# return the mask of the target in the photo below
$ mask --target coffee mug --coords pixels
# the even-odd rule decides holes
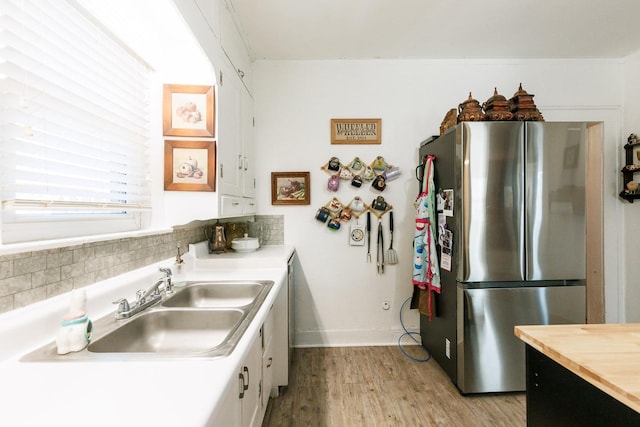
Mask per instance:
[[[332,219],[328,222],[327,227],[333,230],[339,230],[341,226],[341,224],[339,220],[337,219]]]
[[[340,163],[338,158],[337,157],[333,157],[329,160],[327,168],[330,170],[334,171],[338,171],[340,168]]]
[[[353,212],[360,212],[364,211],[364,207],[365,209],[364,203],[359,197],[355,197],[350,204],[350,207]]]
[[[400,171],[398,167],[388,167],[384,173],[383,174],[387,182],[397,178],[400,174]]]
[[[327,188],[331,191],[335,191],[334,192],[338,191],[339,187],[339,177],[336,173],[336,175],[332,175],[329,179],[327,184]]]
[[[383,211],[387,209],[387,204],[383,197],[382,196],[378,196],[378,197],[374,199],[372,203],[372,207],[377,210]]]
[[[334,197],[330,202],[328,206],[327,207],[329,211],[335,214],[339,213],[343,207],[342,203],[336,198]]]
[[[350,221],[352,217],[352,213],[350,209],[348,208],[344,208],[341,212],[339,216],[339,219],[342,221],[346,222]]]
[[[352,162],[350,166],[351,169],[357,171],[359,171],[361,168],[362,170],[363,165],[362,161],[358,158],[360,157],[356,157]]]
[[[348,180],[352,178],[352,174],[350,170],[346,168],[344,168],[340,170],[339,175],[340,179],[347,180]]]
[[[387,164],[382,156],[378,156],[374,161],[372,165],[373,169],[380,171],[384,171],[386,169],[387,165]]]
[[[372,185],[373,188],[379,191],[383,191],[386,187],[386,181],[384,176],[383,175],[379,175],[373,180]]]
[[[329,211],[327,208],[323,207],[317,211],[316,216],[315,216],[317,220],[322,222],[322,223],[326,222],[330,215]]]
[[[375,176],[375,174],[371,166],[366,166],[363,176],[363,179],[368,181],[372,180]]]

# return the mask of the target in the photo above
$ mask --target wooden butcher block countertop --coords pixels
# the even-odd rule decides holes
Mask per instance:
[[[561,325],[515,326],[515,335],[523,341],[572,372],[636,411],[640,413],[640,324],[590,324],[588,325]]]

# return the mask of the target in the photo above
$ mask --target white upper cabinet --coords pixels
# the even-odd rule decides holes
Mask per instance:
[[[253,100],[250,94],[246,90],[242,90],[242,121],[241,125],[242,131],[243,176],[243,188],[242,193],[243,197],[254,198],[256,185],[255,178],[255,153],[253,129],[254,125],[253,104]]]
[[[218,148],[217,152],[218,162],[218,190],[221,194],[242,196],[242,174],[244,165],[242,151],[242,86],[231,65],[226,62],[219,65],[218,80]]]
[[[216,37],[220,37],[219,5],[219,2],[224,0],[194,0],[200,10],[208,25]]]
[[[220,38],[221,45],[224,52],[232,64],[235,71],[239,76],[244,85],[251,94],[253,90],[252,83],[252,62],[246,46],[240,32],[236,26],[233,17],[233,7],[228,0],[219,0]]]
[[[231,3],[226,0],[174,0],[179,10],[215,69],[217,76],[216,107],[217,115],[216,123],[217,189],[217,201],[204,203],[213,218],[231,217],[257,214],[255,195],[256,184],[255,180],[253,130],[252,65],[246,46],[234,22]]]
[[[253,129],[253,100],[228,61],[224,62],[220,68],[218,97],[218,190],[220,194],[220,216],[224,217],[255,214],[257,210],[255,200],[255,175]]]

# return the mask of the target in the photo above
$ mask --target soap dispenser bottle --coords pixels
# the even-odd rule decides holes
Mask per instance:
[[[172,282],[174,287],[181,287],[186,285],[186,266],[181,254],[180,247],[181,246],[177,246],[177,251],[175,263],[173,267],[173,273]]]

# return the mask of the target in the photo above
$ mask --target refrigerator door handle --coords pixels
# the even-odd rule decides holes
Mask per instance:
[[[472,300],[470,297],[468,292],[464,291],[463,290],[465,312],[466,318],[466,319],[469,324],[473,323],[473,313]]]

